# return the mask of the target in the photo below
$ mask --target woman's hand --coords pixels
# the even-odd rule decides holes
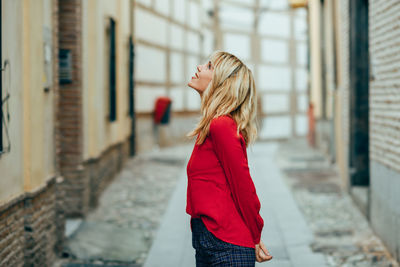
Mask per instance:
[[[256,244],[255,248],[256,260],[257,262],[261,262],[268,261],[272,259],[272,257],[269,253],[269,252],[266,248],[263,242],[261,240],[259,244]]]

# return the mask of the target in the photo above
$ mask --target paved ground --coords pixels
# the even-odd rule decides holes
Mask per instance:
[[[335,169],[321,153],[308,147],[304,139],[297,139],[280,144],[277,155],[277,161],[284,174],[283,177],[286,183],[291,189],[297,203],[305,217],[307,222],[315,237],[311,247],[314,251],[323,253],[326,257],[329,266],[361,266],[365,267],[380,266],[399,266],[389,254],[379,238],[373,232],[365,217],[356,206],[347,192],[341,190],[340,180]]]
[[[274,257],[271,261],[262,263],[256,266],[282,266],[321,267],[325,266],[325,260],[322,254],[312,252],[310,247],[313,237],[288,188],[283,182],[279,169],[275,163],[274,156],[278,145],[274,143],[257,143],[253,148],[248,150],[250,172],[254,181],[261,204],[261,215],[265,222],[262,239],[271,253]],[[152,246],[144,266],[149,267],[165,266],[182,267],[195,267],[194,252],[191,246],[191,234],[189,226],[189,217],[184,213],[185,203],[186,176],[182,176],[179,182],[160,226],[159,232]]]
[[[304,142],[297,140],[285,144],[271,143],[258,143],[248,150],[250,172],[255,183],[262,207],[261,214],[265,222],[262,238],[274,258],[257,266],[376,266],[389,266],[390,259],[384,247],[369,228],[368,224],[352,203],[347,194],[340,191],[335,174],[322,155],[307,148]],[[102,266],[189,267],[195,266],[190,230],[189,217],[185,212],[186,190],[186,165],[193,148],[193,144],[172,147],[139,155],[129,161],[113,183],[107,189],[102,196],[98,208],[83,221],[68,221],[68,241],[65,251],[71,256],[56,263],[54,267]]]
[[[142,266],[155,236],[177,182],[183,176],[185,163],[192,150],[192,144],[188,145],[181,145],[140,154],[129,160],[119,174],[102,195],[97,209],[89,214],[85,220],[68,220],[66,234],[69,238],[65,248],[65,254],[70,256],[66,259],[60,259],[53,267],[64,266],[68,267],[79,266]]]

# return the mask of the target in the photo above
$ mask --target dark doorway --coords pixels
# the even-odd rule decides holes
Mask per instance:
[[[349,67],[350,77],[350,121],[349,158],[350,182],[352,186],[369,186],[369,100],[369,80],[368,23],[368,0],[355,0],[349,1],[350,23],[349,39],[350,51],[350,63]]]
[[[1,100],[0,105],[0,155],[3,150],[3,107],[2,88],[2,76],[3,70],[2,51],[2,0],[0,0],[0,102]]]

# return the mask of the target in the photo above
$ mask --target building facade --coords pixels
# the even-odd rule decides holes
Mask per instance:
[[[131,153],[132,131],[132,114],[130,110],[132,103],[130,82],[131,29],[131,1],[99,1],[59,0],[19,1],[1,0],[1,84],[0,157],[0,266],[48,266],[62,253],[66,218],[84,217],[95,206],[101,193],[111,181]]]
[[[58,188],[60,177],[56,163],[56,135],[54,130],[56,126],[55,113],[57,109],[56,99],[58,94],[57,67],[57,61],[53,55],[57,52],[58,43],[57,34],[57,1],[49,0],[35,2],[29,1],[6,1],[1,2],[1,97],[2,101],[0,127],[1,132],[0,173],[0,266],[21,266],[25,264],[31,266],[45,265],[55,259],[54,249],[58,244],[57,233],[62,231],[63,214],[57,210],[62,204]]]
[[[214,49],[214,34],[208,26],[206,10],[203,6],[205,1],[195,0],[139,0],[133,2],[133,37],[135,45],[135,106],[138,152],[150,149],[157,145],[164,146],[184,141],[188,141],[185,137],[185,133],[189,132],[194,127],[200,116],[200,97],[195,90],[187,86],[191,76],[197,71],[196,67],[208,57]],[[159,125],[156,130],[153,120],[154,103],[157,97],[166,96],[172,99],[170,124],[166,125]]]
[[[307,67],[308,63],[308,56],[307,13],[305,8],[292,9],[288,1],[215,1],[216,19],[217,47],[233,53],[243,59],[252,71],[255,80],[259,98],[260,112],[259,139],[266,140],[277,140],[306,135],[307,131],[308,75]]]
[[[311,101],[316,107],[314,115],[317,122],[316,132],[317,146],[325,151],[337,165],[342,181],[343,187],[348,189],[361,211],[366,215],[375,231],[382,239],[396,259],[400,261],[400,212],[399,208],[400,198],[399,142],[400,132],[399,123],[400,113],[399,90],[400,84],[399,31],[398,27],[400,6],[400,1],[361,0],[349,1],[350,0],[324,1],[317,0],[308,2],[311,51]]]
[[[137,118],[138,140],[141,140],[138,149],[143,150],[153,146],[156,141],[153,131],[152,114],[155,99],[160,96],[169,96],[172,100],[171,125],[161,126],[160,133],[160,143],[165,145],[178,141],[187,141],[183,135],[194,127],[200,116],[200,98],[197,92],[187,86],[191,76],[197,71],[196,66],[204,62],[214,50],[223,50],[235,54],[250,67],[254,75],[258,92],[259,114],[259,138],[266,140],[283,139],[295,136],[303,136],[307,134],[308,72],[307,12],[305,8],[292,9],[287,1],[274,0],[270,1],[257,0],[235,1],[223,0],[219,1],[203,0],[141,0],[134,3],[134,37],[136,49],[135,64],[135,92],[137,96],[135,100]],[[160,63],[149,65],[148,61]]]

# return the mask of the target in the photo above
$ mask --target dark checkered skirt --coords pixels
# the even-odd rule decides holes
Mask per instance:
[[[192,228],[192,245],[195,250],[196,263],[196,267],[209,266],[221,266],[254,267],[256,260],[254,248],[245,247],[232,244],[223,241],[214,236],[205,226],[201,219],[197,218],[191,218]]]

